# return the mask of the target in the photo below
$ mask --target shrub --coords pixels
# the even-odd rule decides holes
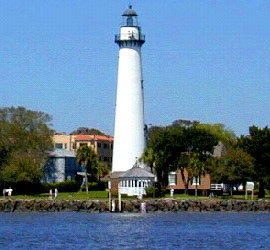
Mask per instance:
[[[18,182],[11,184],[13,185],[6,185],[6,187],[4,188],[11,187],[13,190],[13,194],[16,195],[31,195],[41,193],[44,191],[43,187],[40,182],[36,182],[20,181],[22,182]]]
[[[79,191],[80,187],[80,184],[77,182],[73,180],[68,180],[63,182],[57,183],[44,183],[43,185],[45,192],[49,192],[50,189],[54,189],[57,188],[59,192],[75,192]]]
[[[108,182],[104,182],[100,181],[102,182],[88,182],[88,189],[92,191],[104,191],[106,187],[107,183]],[[84,192],[86,188],[85,186],[85,184],[82,189]]]
[[[160,187],[156,187],[153,186],[149,187],[146,189],[146,193],[147,197],[164,197],[166,193],[166,189]]]

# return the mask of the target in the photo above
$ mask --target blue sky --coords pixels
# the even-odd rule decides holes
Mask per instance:
[[[114,41],[114,34],[118,33],[121,22],[121,13],[132,3],[139,16],[139,21],[146,36],[146,42],[143,48],[143,66],[145,94],[145,122],[157,125],[167,125],[177,119],[185,119],[198,120],[204,123],[222,123],[236,132],[237,135],[248,133],[248,127],[254,124],[262,127],[270,124],[270,1],[252,0],[146,0],[115,1],[101,0],[23,0],[2,0],[0,4],[0,106],[24,106],[30,109],[45,111],[53,116],[53,128],[59,131],[69,132],[81,126],[98,128],[107,133],[113,134],[118,60],[118,48]]]

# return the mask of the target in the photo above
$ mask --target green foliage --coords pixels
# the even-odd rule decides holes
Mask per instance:
[[[98,164],[98,158],[96,154],[92,148],[87,146],[88,145],[84,145],[77,150],[77,156],[76,154],[78,164],[85,167],[87,171],[91,176],[91,180],[92,178],[93,180],[97,178],[99,162]]]
[[[98,179],[100,182],[100,178],[103,177],[109,173],[109,169],[107,165],[105,164],[98,163],[97,169],[98,175]]]
[[[146,196],[149,198],[157,198],[164,197],[166,193],[166,189],[160,187],[156,187],[153,186],[146,188]]]
[[[4,164],[1,169],[0,176],[1,179],[5,182],[11,185],[12,183],[23,182],[38,182],[39,180],[42,176],[42,166],[40,165],[36,165],[35,160],[27,156],[23,156],[20,154],[17,155],[13,155],[12,158],[8,164]]]
[[[66,180],[68,181],[57,183],[44,183],[42,184],[44,191],[48,193],[51,188],[54,192],[54,190],[56,187],[59,192],[75,192],[79,191],[80,187],[80,184],[77,182],[73,180]]]
[[[79,134],[88,135],[104,135],[104,133],[97,129],[84,127],[79,127],[78,129],[71,132],[71,135],[81,135]]]
[[[187,152],[188,159],[187,161],[186,170],[188,174],[188,182],[192,180],[195,176],[196,180],[195,194],[197,197],[197,178],[200,178],[201,175],[205,175],[206,173],[206,169],[205,164],[206,166],[206,161],[203,156],[203,159],[201,159],[199,154],[195,152],[196,153],[193,153],[189,152],[188,154]],[[183,174],[182,177],[183,179]]]
[[[141,158],[140,157],[140,162],[144,162],[146,165],[150,167],[152,173],[153,171],[153,169],[155,165],[156,156],[155,153],[151,147],[150,147],[146,149],[143,154]]]
[[[235,134],[232,130],[225,128],[225,125],[218,123],[216,124],[197,124],[196,127],[199,128],[203,129],[207,131],[217,137],[219,141],[221,141],[225,146],[229,147],[233,145],[235,145],[237,138]]]
[[[51,121],[51,117],[45,113],[28,110],[23,107],[16,108],[12,107],[10,108],[4,108],[0,109],[0,187],[5,188],[3,187],[11,186],[15,189],[19,188],[22,190],[16,190],[18,193],[25,189],[27,193],[31,188],[31,182],[35,187],[42,176],[43,170],[43,165],[48,155],[47,151],[53,148],[52,139],[53,131],[49,127],[49,122]],[[22,182],[28,188],[23,188]]]
[[[230,148],[227,152],[225,156],[219,159],[213,159],[213,165],[211,171],[211,176],[214,181],[218,183],[237,184],[244,184],[248,181],[253,180],[254,174],[255,174],[254,169],[254,158],[250,155],[239,148]]]
[[[200,161],[206,161],[210,156],[213,151],[213,147],[218,144],[218,138],[213,134],[202,128],[198,128],[195,126],[191,127],[173,126],[168,127],[155,127],[149,131],[148,146],[142,157],[143,161],[151,166],[152,165],[159,181],[163,186],[167,186],[168,182],[168,172],[179,169],[183,172],[188,166],[189,158],[187,157],[187,153],[196,153],[200,159]],[[188,180],[183,180],[187,184]]]
[[[99,181],[101,182],[88,182],[88,186],[89,190],[94,191],[103,191],[105,190],[107,186],[107,182],[103,182]],[[83,186],[82,191],[85,191],[85,187],[84,188]]]
[[[255,161],[254,166],[255,164],[255,171],[256,175],[255,176],[256,180],[260,182],[259,197],[264,197],[265,193],[264,192],[264,188],[266,183],[270,183],[270,128],[267,127],[263,128],[259,128],[255,126],[251,126],[249,130],[250,136],[241,136],[238,143],[244,150],[254,157]]]

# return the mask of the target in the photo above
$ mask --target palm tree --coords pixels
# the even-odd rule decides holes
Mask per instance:
[[[109,173],[109,169],[107,165],[103,164],[98,164],[97,170],[98,172],[98,179],[100,183],[100,178],[105,175]]]
[[[96,177],[98,164],[98,159],[96,154],[92,148],[87,146],[88,145],[84,145],[77,150],[77,163],[82,166],[85,167],[86,175],[85,173],[86,189],[87,195],[88,193],[88,172],[92,177]]]
[[[195,191],[195,196],[197,196],[198,183],[198,179],[202,174],[204,175],[206,171],[205,164],[205,162],[201,160],[199,154],[197,153],[192,153],[189,158],[188,163],[188,165],[187,170],[189,175],[192,176],[191,181],[194,177],[196,178]]]
[[[155,166],[156,157],[154,152],[152,148],[150,147],[148,148],[144,151],[144,152],[142,156],[139,160],[140,162],[144,162],[146,165],[150,167],[152,174],[153,172],[153,170]]]

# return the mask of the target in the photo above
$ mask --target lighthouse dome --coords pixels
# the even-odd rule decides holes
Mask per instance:
[[[127,10],[126,9],[122,16],[138,16],[136,12],[132,9],[132,5],[131,4]]]

